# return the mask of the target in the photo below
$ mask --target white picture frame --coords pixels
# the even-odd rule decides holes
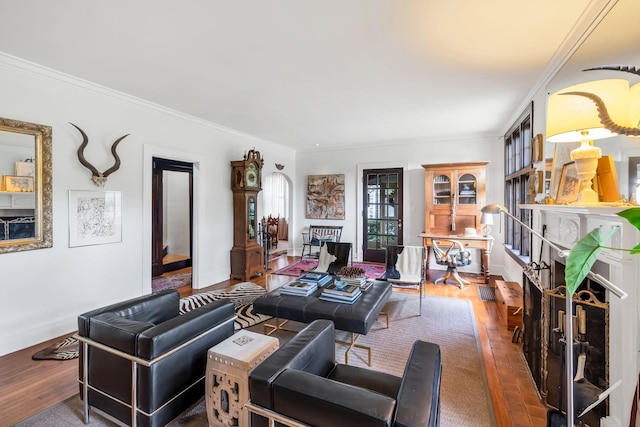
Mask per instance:
[[[26,161],[22,162],[15,162],[15,176],[24,176],[35,177],[35,162],[31,161],[29,162]]]
[[[118,191],[87,191],[69,190],[69,247],[116,243],[122,241],[122,194]]]
[[[554,156],[552,162],[550,189],[551,197],[556,198],[558,193],[562,171],[565,164],[570,162],[570,152],[574,149],[580,146],[580,142],[574,142],[570,143],[555,143]]]

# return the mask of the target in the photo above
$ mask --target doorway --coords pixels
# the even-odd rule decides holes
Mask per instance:
[[[193,163],[153,157],[152,180],[152,277],[156,277],[171,271],[192,267],[193,229]]]
[[[263,233],[275,233],[275,238],[263,239],[263,244],[265,248],[265,264],[270,256],[272,257],[287,253],[289,246],[289,230],[291,195],[291,185],[287,176],[281,172],[274,172],[265,176],[262,183],[263,191]],[[271,226],[266,222],[271,219]]]
[[[403,168],[392,168],[390,169],[373,169],[363,170],[363,204],[363,260],[373,262],[385,262],[386,249],[387,245],[403,245],[402,235],[403,213]]]

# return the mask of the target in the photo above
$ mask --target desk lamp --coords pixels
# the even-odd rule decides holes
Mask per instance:
[[[492,214],[488,214],[483,212],[481,216],[481,218],[480,222],[482,226],[481,231],[483,236],[485,237],[489,236],[491,232],[491,227],[489,226],[493,225],[493,216]]]
[[[556,143],[578,142],[582,145],[570,152],[570,158],[574,163],[580,183],[580,192],[576,204],[585,205],[594,205],[599,203],[598,195],[592,188],[592,181],[597,171],[598,160],[601,156],[601,149],[593,145],[594,140],[617,136],[615,132],[606,128],[603,122],[603,112],[615,121],[627,122],[629,114],[628,98],[629,94],[629,82],[623,79],[607,79],[587,82],[568,87],[550,95],[548,99],[546,137],[548,141]],[[604,107],[595,105],[590,95],[598,95]]]

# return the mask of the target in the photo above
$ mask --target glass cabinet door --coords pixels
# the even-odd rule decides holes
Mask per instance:
[[[255,197],[251,196],[248,199],[248,237],[250,241],[256,238],[256,202]]]
[[[433,204],[452,204],[451,183],[450,177],[446,175],[437,175],[433,181]]]
[[[471,174],[464,174],[459,177],[458,183],[458,204],[476,204],[477,190],[477,180],[475,176]]]

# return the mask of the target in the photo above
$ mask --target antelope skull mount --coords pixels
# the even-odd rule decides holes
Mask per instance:
[[[94,183],[99,186],[104,186],[108,176],[119,169],[121,163],[116,151],[118,145],[128,134],[121,137],[114,142],[111,147],[111,152],[115,160],[113,166],[101,173],[90,163],[84,158],[84,150],[89,142],[87,135],[83,130],[74,124],[70,123],[73,126],[80,132],[83,138],[83,141],[77,152],[80,163],[92,172],[92,176],[91,178]]]

